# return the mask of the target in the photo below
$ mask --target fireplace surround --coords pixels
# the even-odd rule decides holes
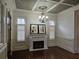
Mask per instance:
[[[47,44],[47,35],[41,35],[43,34],[39,35],[41,34],[36,35],[38,34],[34,35],[30,35],[29,38],[29,49],[30,51],[34,51],[41,50],[48,49]]]

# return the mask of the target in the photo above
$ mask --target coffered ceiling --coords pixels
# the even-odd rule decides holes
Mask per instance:
[[[47,6],[47,10],[46,8],[45,12],[50,12],[56,14],[64,10],[74,6],[78,4],[79,4],[79,0],[15,0],[16,6],[18,9],[21,9],[35,11],[40,11],[39,8],[39,6]]]
[[[63,4],[64,3],[71,4],[71,5],[75,5],[79,4],[79,0],[64,0]],[[53,1],[59,2],[61,0],[50,0]]]

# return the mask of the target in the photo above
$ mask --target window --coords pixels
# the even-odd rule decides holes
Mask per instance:
[[[17,41],[20,42],[25,41],[25,19],[22,18],[18,18],[17,21]]]
[[[49,25],[52,26],[56,25],[55,24],[54,21],[49,21]]]
[[[50,20],[49,23],[49,37],[51,40],[55,38],[55,25],[54,21]]]

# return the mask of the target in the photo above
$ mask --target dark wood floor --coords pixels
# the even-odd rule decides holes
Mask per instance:
[[[65,50],[58,47],[53,47],[46,50],[40,51],[31,52],[27,51],[17,51],[13,52],[12,59],[79,59],[79,55],[77,54],[73,54]]]

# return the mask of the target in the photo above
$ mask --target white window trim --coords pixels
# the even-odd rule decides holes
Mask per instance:
[[[54,40],[55,39],[55,22],[52,20],[50,20],[49,21],[49,38],[50,40]],[[54,34],[54,39],[53,37],[51,38],[50,36],[51,32],[53,32]],[[50,28],[54,27],[52,28],[54,28],[54,32],[52,31],[50,31]],[[51,21],[54,23],[52,24],[50,24]],[[52,36],[52,35],[51,34],[51,36]]]
[[[26,40],[25,37],[25,33],[24,34],[24,39],[20,40],[18,40],[18,31],[24,31],[25,32],[25,28],[25,24],[18,24],[17,22],[17,42],[24,42]],[[24,30],[18,30],[18,26],[24,26]],[[19,19],[20,19],[20,18],[19,17]],[[17,20],[18,20],[18,19],[17,18]],[[25,20],[25,19],[24,18],[24,20]]]

